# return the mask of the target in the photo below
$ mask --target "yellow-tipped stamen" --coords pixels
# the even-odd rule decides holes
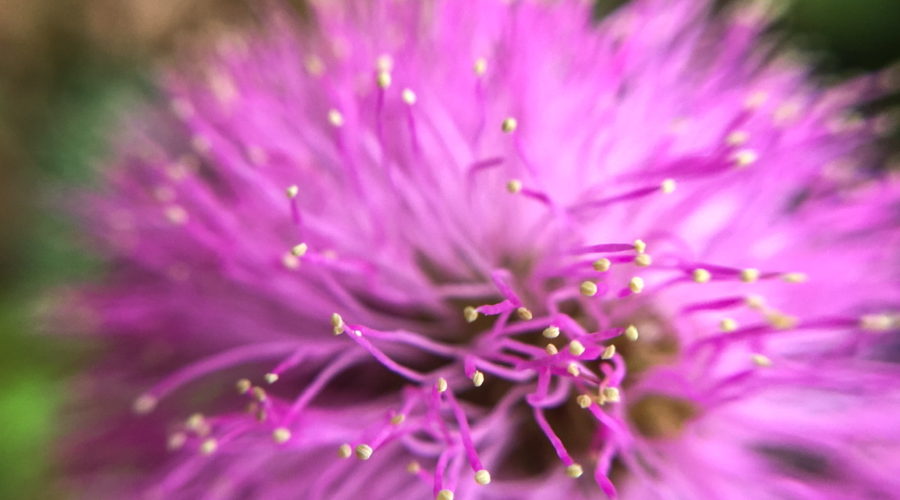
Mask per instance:
[[[436,387],[439,393],[441,393],[446,392],[448,388],[448,384],[447,380],[443,377],[439,377],[436,383]]]
[[[574,478],[580,478],[583,474],[583,470],[582,466],[576,463],[571,465],[566,468],[566,473],[569,477]]]
[[[333,313],[331,317],[331,322],[333,329],[334,335],[340,335],[345,332],[346,326],[341,316],[337,313]]]
[[[132,405],[132,410],[137,414],[141,415],[146,414],[154,410],[158,402],[157,398],[153,396],[145,394],[146,395],[142,395],[135,399]]]
[[[670,194],[674,192],[677,188],[677,184],[674,179],[669,178],[661,182],[660,189],[664,194]]]
[[[604,403],[608,402],[612,403],[616,403],[620,401],[620,393],[618,388],[614,387],[607,387],[602,389],[601,394],[601,398]]]
[[[632,324],[627,326],[624,332],[626,338],[631,341],[637,341],[639,337],[639,332],[636,326]]]
[[[471,306],[464,307],[463,314],[465,319],[469,324],[477,320],[479,314],[475,308]]]
[[[756,310],[762,310],[765,306],[765,300],[762,296],[754,294],[750,294],[745,298],[745,302],[749,308]]]
[[[608,271],[611,267],[611,261],[606,258],[601,258],[595,261],[594,261],[592,265],[593,269],[599,272],[604,272]]]
[[[860,319],[860,327],[865,330],[873,332],[881,332],[890,330],[893,326],[895,322],[891,317],[886,314],[868,314],[862,316]]]
[[[491,476],[489,471],[485,469],[481,469],[476,472],[474,478],[476,483],[480,485],[488,485],[491,481]]]
[[[283,427],[279,427],[273,431],[272,437],[275,442],[279,444],[282,444],[288,441],[291,437],[291,433],[289,429]]]
[[[640,253],[644,253],[646,251],[647,245],[644,241],[640,239],[636,239],[633,244],[634,246],[635,251],[640,254]]]
[[[733,146],[739,146],[745,144],[749,139],[749,135],[746,131],[738,130],[733,132],[732,132],[727,136],[726,141],[727,144]]]
[[[711,278],[711,273],[707,270],[702,268],[698,268],[693,270],[692,274],[692,278],[694,282],[699,283],[705,283],[709,282]]]
[[[454,492],[451,490],[447,489],[443,489],[438,492],[438,493],[436,497],[436,500],[453,500],[454,498]]]
[[[338,449],[338,457],[345,459],[350,458],[352,454],[352,447],[348,444],[342,444]]]
[[[738,323],[734,319],[730,318],[725,318],[720,321],[719,326],[720,330],[724,332],[731,332],[735,331],[738,327]]]
[[[731,158],[735,166],[739,168],[743,168],[751,165],[755,163],[758,159],[758,155],[754,150],[748,149],[743,149],[734,153]]]
[[[476,76],[482,76],[486,73],[487,67],[487,62],[485,58],[479,58],[475,60],[473,65],[473,69]]]
[[[580,341],[576,340],[572,340],[569,344],[568,348],[571,354],[575,356],[579,356],[584,353],[586,349]]]
[[[542,333],[543,337],[550,339],[559,337],[560,332],[559,327],[552,325],[544,329]]]
[[[479,387],[483,385],[485,378],[485,377],[482,371],[477,370],[473,373],[472,378],[472,382],[475,387]]]
[[[776,311],[774,311],[766,314],[766,320],[770,325],[779,330],[788,330],[794,328],[799,321],[796,317]]]
[[[406,418],[405,414],[401,413],[396,413],[391,417],[390,422],[392,425],[396,426],[400,425],[404,422]]]
[[[236,382],[235,387],[239,394],[245,394],[249,391],[252,386],[251,380],[246,379],[241,379]]]
[[[580,370],[577,364],[573,362],[570,362],[567,366],[567,372],[574,377],[578,377],[580,374]]]
[[[589,407],[593,402],[592,398],[588,395],[582,394],[576,397],[576,402],[580,408],[585,409]]]
[[[210,438],[205,440],[201,444],[200,449],[201,453],[205,455],[209,455],[213,454],[216,450],[218,446],[217,442],[214,438]]]
[[[298,195],[299,191],[299,187],[296,185],[292,185],[287,188],[286,189],[286,193],[287,197],[292,199],[296,197]]]
[[[413,474],[418,474],[421,470],[421,465],[416,461],[412,461],[407,465],[406,469],[408,473]]]
[[[643,253],[637,255],[634,260],[635,265],[642,267],[649,267],[652,263],[652,258],[649,254]]]
[[[327,117],[330,124],[335,127],[341,127],[344,123],[344,118],[341,112],[334,109],[328,111]]]
[[[511,133],[515,131],[517,127],[517,120],[511,117],[507,117],[509,118],[504,119],[501,125],[501,128],[504,133]]]
[[[598,292],[598,288],[595,282],[589,281],[583,281],[580,285],[580,293],[585,296],[595,296]]]
[[[545,348],[546,351],[550,356],[558,354],[558,348],[553,344],[547,344]]]
[[[764,355],[760,354],[751,354],[751,360],[756,366],[763,367],[768,367],[772,365],[771,359]]]
[[[643,291],[645,285],[643,279],[639,277],[632,277],[629,283],[629,288],[632,293],[638,294]]]
[[[753,268],[742,269],[740,275],[742,281],[748,283],[757,281],[760,275],[760,270]]]
[[[410,89],[406,88],[402,90],[401,96],[403,100],[407,105],[411,105],[415,104],[417,100],[417,95]]]
[[[373,451],[372,447],[366,444],[359,444],[355,449],[355,454],[359,460],[367,460],[372,457]]]
[[[516,308],[516,315],[522,320],[527,321],[533,319],[533,315],[531,311],[527,308],[523,307]]]
[[[377,73],[376,80],[377,84],[381,89],[385,89],[389,88],[392,82],[392,77],[389,71],[382,70]]]
[[[262,402],[266,401],[267,397],[266,393],[264,389],[258,386],[251,388],[252,397],[257,401]]]
[[[805,282],[808,278],[806,274],[798,272],[787,273],[782,275],[782,279],[786,282],[791,283],[800,283]]]
[[[296,257],[302,257],[307,253],[308,249],[308,245],[305,243],[301,243],[294,246],[291,250],[291,254]]]
[[[606,347],[601,355],[601,359],[606,360],[612,359],[615,355],[616,351],[616,349],[615,345],[608,345]]]
[[[269,384],[273,384],[279,380],[279,375],[274,373],[268,373],[264,375],[264,377],[265,381]]]
[[[507,191],[512,194],[516,194],[521,192],[523,186],[521,181],[517,179],[513,179],[508,181],[506,187]]]
[[[167,443],[167,449],[171,451],[179,450],[183,447],[187,440],[187,435],[182,432],[177,432],[168,437]]]

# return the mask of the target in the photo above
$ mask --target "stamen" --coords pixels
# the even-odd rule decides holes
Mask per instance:
[[[333,126],[337,128],[341,127],[344,123],[344,119],[342,113],[334,109],[329,110],[327,115],[329,123]]]
[[[341,316],[337,313],[333,313],[331,317],[331,323],[333,327],[333,331],[334,335],[340,335],[345,332],[346,326]]]
[[[270,385],[275,383],[279,379],[279,375],[274,373],[268,373],[264,375],[264,377],[265,381]]]
[[[698,268],[693,270],[692,275],[692,279],[697,283],[705,283],[709,282],[711,278],[711,273],[707,270],[702,268]]]
[[[745,301],[746,305],[752,309],[757,310],[762,310],[765,306],[765,300],[761,295],[751,294],[746,297]]]
[[[176,432],[169,437],[167,441],[167,449],[171,451],[179,450],[183,447],[187,440],[187,435],[182,432]]]
[[[355,453],[358,459],[363,460],[367,460],[372,457],[373,451],[372,447],[366,444],[359,444],[355,449]]]
[[[246,379],[241,379],[237,381],[235,386],[238,394],[245,394],[249,391],[252,386],[251,380]]]
[[[669,178],[661,182],[660,189],[664,194],[669,194],[673,193],[676,189],[677,185],[674,179]]]
[[[754,150],[748,149],[743,149],[736,152],[732,155],[731,159],[735,166],[739,168],[743,168],[751,165],[755,163],[758,159],[758,155]]]
[[[404,102],[410,106],[416,103],[417,99],[416,94],[411,90],[407,88],[402,90],[401,96]]]
[[[552,325],[543,330],[542,335],[546,338],[550,339],[558,337],[560,333],[560,329],[556,326]]]
[[[730,318],[725,318],[720,321],[719,328],[724,332],[731,332],[735,331],[738,327],[738,323],[734,319]]]
[[[611,261],[607,258],[601,258],[595,261],[594,261],[592,265],[593,269],[599,272],[605,272],[609,270],[611,266]]]
[[[640,254],[644,253],[646,250],[647,245],[644,241],[640,239],[636,239],[633,244],[634,248],[635,251]]]
[[[580,370],[578,366],[575,362],[570,362],[567,366],[567,372],[574,377],[578,377],[580,374]]]
[[[291,254],[296,257],[302,257],[307,253],[308,249],[308,245],[305,243],[301,243],[291,248]]]
[[[782,275],[782,279],[786,282],[791,283],[801,283],[807,281],[807,275],[803,273],[797,272],[787,273]]]
[[[528,321],[533,319],[533,315],[531,311],[524,307],[520,307],[515,310],[517,315],[521,320]]]
[[[553,344],[547,344],[545,349],[548,354],[552,356],[558,354],[558,348]]]
[[[454,498],[454,492],[451,490],[447,489],[443,489],[438,492],[438,493],[436,497],[436,500],[453,500]]]
[[[289,429],[283,427],[279,427],[273,431],[272,437],[275,442],[279,444],[282,444],[288,441],[291,437],[291,433]]]
[[[748,283],[757,281],[760,275],[760,270],[753,268],[742,269],[740,273],[741,280]]]
[[[597,284],[592,281],[583,281],[580,285],[580,293],[585,296],[589,297],[594,296],[598,293],[598,289]]]
[[[158,402],[157,398],[153,396],[145,394],[146,395],[142,395],[135,399],[132,406],[133,411],[137,414],[146,414],[154,410]]]
[[[574,478],[580,478],[583,474],[583,469],[581,465],[576,463],[571,465],[566,468],[566,473],[569,477]]]
[[[580,341],[576,340],[572,340],[569,344],[569,350],[571,354],[577,357],[584,353],[586,349],[584,345]]]
[[[521,192],[523,187],[522,183],[519,179],[514,179],[507,182],[506,188],[508,192],[512,194],[516,194]]]
[[[416,461],[412,461],[407,465],[406,469],[408,473],[413,474],[418,474],[421,470],[421,465]]]
[[[487,67],[487,62],[485,58],[477,58],[474,63],[473,68],[474,72],[478,77],[482,76],[486,73]]]
[[[501,125],[501,129],[503,132],[508,134],[514,132],[517,128],[517,120],[511,117],[507,117],[509,118],[504,119]]]
[[[476,472],[474,477],[476,482],[481,485],[488,485],[491,481],[491,477],[490,472],[485,469],[481,469]]]
[[[479,387],[483,385],[485,378],[483,372],[477,370],[473,373],[472,378],[473,384],[475,387]]]
[[[352,453],[352,447],[348,444],[342,444],[338,449],[338,456],[343,459],[351,458]]]
[[[629,288],[632,293],[638,294],[643,291],[645,285],[643,279],[639,277],[632,277],[629,283]]]
[[[576,402],[580,408],[585,409],[589,407],[593,402],[592,398],[588,395],[582,394],[576,397]]]
[[[798,320],[796,317],[785,314],[776,311],[767,314],[766,319],[773,327],[779,330],[785,330],[792,329],[797,326]]]
[[[601,355],[601,359],[606,360],[612,359],[615,355],[616,351],[616,349],[615,345],[607,345]]]
[[[860,317],[860,327],[865,330],[873,332],[880,332],[887,331],[892,328],[894,321],[887,314],[868,314]]]
[[[443,393],[447,391],[448,387],[448,385],[447,381],[444,377],[440,377],[437,381],[436,386],[437,390],[439,393]]]
[[[468,306],[464,308],[463,312],[465,320],[469,323],[471,323],[477,320],[479,313],[473,306]]]
[[[752,354],[751,359],[754,364],[760,367],[768,367],[772,365],[771,359],[764,355],[760,354]]]
[[[749,140],[749,135],[746,131],[738,130],[733,132],[732,132],[727,136],[726,141],[727,145],[736,146],[742,145]]]
[[[616,403],[620,401],[620,393],[618,388],[614,387],[606,387],[602,389],[600,397],[601,403],[605,403],[608,402],[612,403]]]
[[[637,255],[634,259],[635,265],[642,267],[649,267],[652,263],[652,257],[648,254],[642,253]]]
[[[292,185],[287,188],[286,189],[286,194],[288,198],[293,199],[298,195],[299,191],[299,187],[296,185]]]
[[[205,455],[210,455],[214,453],[217,449],[218,445],[217,441],[213,438],[208,438],[201,443],[200,449],[201,453]]]
[[[391,417],[390,422],[392,425],[397,426],[401,425],[405,420],[406,419],[406,415],[402,413],[397,413]]]
[[[389,88],[392,82],[392,77],[390,72],[385,70],[380,70],[377,74],[376,80],[377,84],[381,89],[385,89]]]
[[[627,339],[631,341],[637,341],[639,337],[639,332],[635,325],[630,325],[624,330],[624,334]]]

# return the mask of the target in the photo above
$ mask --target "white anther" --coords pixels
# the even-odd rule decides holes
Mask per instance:
[[[158,402],[157,398],[150,395],[146,394],[142,395],[135,399],[132,405],[132,410],[137,414],[146,414],[154,410]]]
[[[442,393],[447,391],[448,387],[448,383],[446,379],[442,377],[441,377],[437,379],[436,387],[439,393]]]
[[[669,178],[662,181],[660,187],[661,191],[665,194],[669,194],[673,193],[676,189],[677,185],[674,179]]]
[[[204,440],[201,444],[200,449],[201,453],[205,455],[209,455],[213,454],[216,450],[218,446],[217,440],[211,438]]]
[[[643,279],[639,277],[632,277],[629,283],[629,288],[632,293],[638,294],[643,291],[645,285]]]
[[[531,311],[524,307],[520,307],[516,309],[516,315],[522,320],[527,321],[533,319],[533,315]]]
[[[274,373],[268,373],[264,375],[264,377],[265,381],[269,384],[273,384],[279,380],[279,375]]]
[[[894,324],[894,320],[886,314],[869,314],[861,316],[860,320],[860,325],[862,329],[874,332],[880,332],[890,330]]]
[[[580,370],[577,364],[573,362],[570,362],[567,366],[567,372],[574,377],[578,377],[580,374]]]
[[[737,146],[745,144],[749,139],[749,134],[746,132],[741,130],[737,130],[730,133],[726,138],[726,144],[733,146]]]
[[[605,272],[609,270],[611,266],[611,261],[606,258],[601,258],[595,261],[594,261],[592,265],[593,269],[599,272]]]
[[[787,273],[782,275],[782,279],[786,282],[791,283],[800,283],[805,282],[808,278],[806,274],[798,272]]]
[[[640,239],[636,239],[633,244],[635,251],[640,254],[640,253],[644,253],[646,250],[647,245],[644,241]]]
[[[760,275],[760,270],[753,268],[742,269],[740,274],[742,282],[753,282],[757,281]]]
[[[598,293],[598,289],[597,284],[592,281],[583,281],[580,285],[580,293],[585,296],[589,297],[594,296]]]
[[[694,282],[699,283],[705,283],[709,282],[711,278],[711,273],[707,270],[702,268],[698,268],[693,270],[692,274],[692,278]]]
[[[571,465],[566,468],[566,473],[569,477],[574,478],[579,478],[583,474],[583,470],[582,466],[576,463]]]
[[[550,339],[558,337],[560,333],[560,329],[556,326],[552,325],[547,327],[547,328],[543,330],[542,335],[546,338]]]
[[[436,500],[453,500],[454,498],[454,492],[451,490],[447,489],[443,489],[438,492],[438,493],[436,497]]]
[[[279,427],[273,431],[272,437],[275,442],[279,444],[282,444],[288,441],[291,437],[291,433],[289,429],[283,427]]]
[[[479,387],[483,385],[485,378],[485,377],[482,371],[477,370],[473,373],[472,378],[472,382],[475,387]]]
[[[771,359],[764,355],[760,354],[752,354],[751,359],[754,364],[760,367],[768,367],[772,365]]]
[[[624,330],[624,334],[627,339],[631,341],[637,341],[639,337],[639,332],[635,325],[630,325]]]
[[[404,422],[406,418],[405,414],[401,413],[396,413],[391,417],[390,422],[392,425],[396,426],[400,425]]]
[[[487,67],[487,62],[485,58],[477,58],[474,63],[473,67],[474,73],[478,76],[482,76],[486,73]]]
[[[720,330],[724,332],[731,332],[735,331],[738,327],[738,323],[734,319],[730,318],[725,318],[720,321],[719,326]]]
[[[652,258],[649,254],[641,253],[636,256],[634,260],[635,265],[642,267],[649,267],[652,263]]]
[[[331,317],[331,323],[333,328],[333,332],[335,335],[339,335],[345,332],[346,326],[341,316],[337,313],[333,313]]]
[[[614,387],[604,387],[601,392],[602,400],[604,403],[608,402],[612,403],[616,403],[620,401],[620,393],[618,388]]]
[[[516,194],[521,192],[523,186],[521,181],[517,179],[512,179],[506,183],[506,188],[509,193]]]
[[[237,381],[235,386],[238,393],[241,394],[245,394],[251,389],[252,385],[251,381],[247,379],[241,379]]]
[[[501,125],[501,130],[505,133],[511,133],[515,131],[517,127],[517,120],[511,117],[507,117],[509,118],[504,119]]]
[[[546,351],[550,356],[558,354],[558,348],[553,344],[547,344],[545,348]]]
[[[338,449],[338,457],[345,459],[350,458],[352,454],[352,447],[348,444],[342,444]]]
[[[406,104],[411,105],[415,104],[417,100],[416,94],[410,89],[407,88],[402,90],[401,96],[403,100]]]
[[[580,341],[576,340],[572,340],[569,344],[568,348],[571,354],[575,356],[579,356],[584,353],[586,349]]]
[[[616,349],[615,345],[608,345],[606,347],[601,355],[601,359],[606,360],[612,359],[616,353]]]
[[[334,109],[328,110],[328,120],[331,125],[335,127],[341,127],[344,123],[344,118],[341,112]]]
[[[491,481],[491,476],[489,471],[485,469],[481,469],[476,472],[474,478],[477,483],[481,485],[488,485]]]
[[[463,314],[465,319],[469,324],[477,320],[479,314],[475,308],[470,306],[464,307]]]
[[[290,185],[285,191],[288,198],[292,199],[296,197],[298,195],[299,191],[299,187],[296,185]]]
[[[734,153],[731,158],[735,166],[743,168],[751,165],[755,163],[758,159],[758,155],[754,150],[748,149],[743,149]]]
[[[366,444],[359,444],[355,449],[355,453],[358,459],[363,460],[368,460],[372,456],[374,449],[373,451],[372,447]]]
[[[307,253],[308,249],[308,245],[305,243],[301,243],[294,246],[291,250],[291,254],[296,257],[301,257]]]
[[[377,84],[381,89],[385,89],[389,88],[392,82],[392,77],[390,72],[382,70],[377,73],[376,80]]]
[[[579,407],[585,409],[589,407],[593,402],[592,398],[588,395],[582,394],[576,397],[576,401]]]

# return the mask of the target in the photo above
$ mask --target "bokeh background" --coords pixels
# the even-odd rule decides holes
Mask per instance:
[[[100,163],[116,114],[134,102],[153,97],[153,72],[195,45],[254,22],[257,0],[0,0],[0,499],[42,499],[68,496],[55,478],[54,442],[66,429],[66,381],[91,358],[91,346],[58,332],[44,332],[36,319],[55,288],[70,280],[94,277],[103,264],[79,251],[77,233],[62,207],[75,188],[89,186]],[[774,32],[811,57],[822,79],[835,78],[886,67],[900,61],[900,0],[794,0],[785,4],[787,13]],[[610,11],[624,0],[598,0],[599,11]]]

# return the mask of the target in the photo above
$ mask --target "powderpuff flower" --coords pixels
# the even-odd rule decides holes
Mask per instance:
[[[673,498],[889,498],[900,489],[899,369],[885,352],[898,325],[898,186],[869,168],[879,159],[868,146],[885,124],[855,111],[860,101],[885,90],[886,75],[863,77],[829,89],[814,85],[798,59],[780,56],[761,37],[769,18],[757,4],[715,13],[703,0],[637,0],[596,23],[586,1],[373,1],[316,2],[308,26],[281,10],[268,11],[265,32],[224,40],[196,65],[168,74],[163,85],[172,106],[150,107],[128,119],[103,189],[79,205],[111,269],[101,282],[82,286],[71,306],[111,348],[78,388],[86,401],[69,463],[94,497],[201,498]]]

